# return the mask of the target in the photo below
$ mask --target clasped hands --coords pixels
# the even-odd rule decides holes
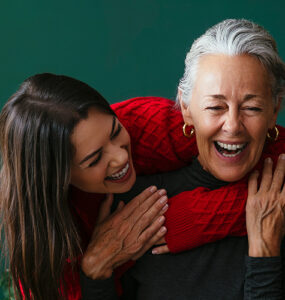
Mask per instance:
[[[83,256],[81,266],[84,273],[89,277],[93,279],[104,279],[109,278],[116,267],[131,259],[136,260],[165,235],[167,229],[163,225],[165,218],[163,215],[168,208],[166,190],[158,190],[153,186],[145,190],[126,205],[122,202],[119,203],[118,207],[114,213],[110,214],[110,210],[114,196],[110,194],[103,203],[100,210],[98,220],[86,251]]]

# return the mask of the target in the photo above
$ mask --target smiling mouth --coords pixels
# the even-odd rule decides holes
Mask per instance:
[[[216,141],[215,140],[214,144],[219,153],[221,153],[224,157],[228,157],[230,158],[238,156],[243,150],[247,147],[248,143],[232,144],[227,144]]]
[[[122,168],[119,172],[112,174],[114,175],[108,176],[107,175],[106,180],[113,180],[111,181],[121,180],[128,172],[130,167],[129,162],[128,162],[123,169]]]

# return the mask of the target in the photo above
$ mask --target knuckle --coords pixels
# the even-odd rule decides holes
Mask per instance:
[[[151,223],[152,219],[147,214],[143,214],[145,215],[142,215],[141,219],[141,223],[145,225],[147,225]]]

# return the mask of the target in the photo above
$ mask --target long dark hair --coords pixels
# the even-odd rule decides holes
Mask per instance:
[[[84,83],[69,77],[45,73],[33,76],[24,81],[17,92],[11,97],[3,108],[0,117],[0,143],[2,160],[1,177],[1,216],[8,248],[10,269],[12,274],[14,286],[23,299],[20,289],[27,299],[32,298],[38,300],[64,298],[64,293],[61,287],[63,280],[63,269],[68,257],[75,266],[75,257],[81,252],[81,243],[77,228],[72,216],[68,200],[68,194],[70,179],[70,166],[74,150],[70,141],[70,137],[76,124],[82,119],[87,118],[89,108],[93,107],[107,114],[114,114],[106,100],[95,90]]]

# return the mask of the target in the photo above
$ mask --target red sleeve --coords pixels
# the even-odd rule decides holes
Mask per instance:
[[[142,98],[136,98],[111,105],[118,117],[130,134],[132,143],[132,154],[136,170],[138,174],[148,174],[173,170],[184,166],[191,161],[192,157],[197,155],[197,151],[195,138],[191,139],[185,138],[182,131],[183,121],[180,110],[176,109],[173,101],[164,98],[156,97],[146,97]]]
[[[129,132],[132,140],[132,150],[135,167],[139,174],[147,174],[167,171],[180,168],[191,161],[192,157],[197,155],[197,150],[195,136],[190,139],[184,137],[182,130],[183,121],[180,111],[174,108],[174,102],[165,98],[155,97],[144,97],[131,99],[120,103],[116,103],[112,107],[123,124]],[[166,240],[171,252],[179,252],[221,239],[229,235],[245,235],[246,231],[244,210],[247,197],[247,179],[228,185],[217,190],[211,191],[205,188],[200,188],[182,193],[169,199],[170,206],[166,214],[166,225],[168,229]],[[276,160],[279,154],[285,151],[285,130],[279,126],[280,134],[278,141],[265,146],[264,153],[257,168],[262,168],[264,158],[270,155]]]

